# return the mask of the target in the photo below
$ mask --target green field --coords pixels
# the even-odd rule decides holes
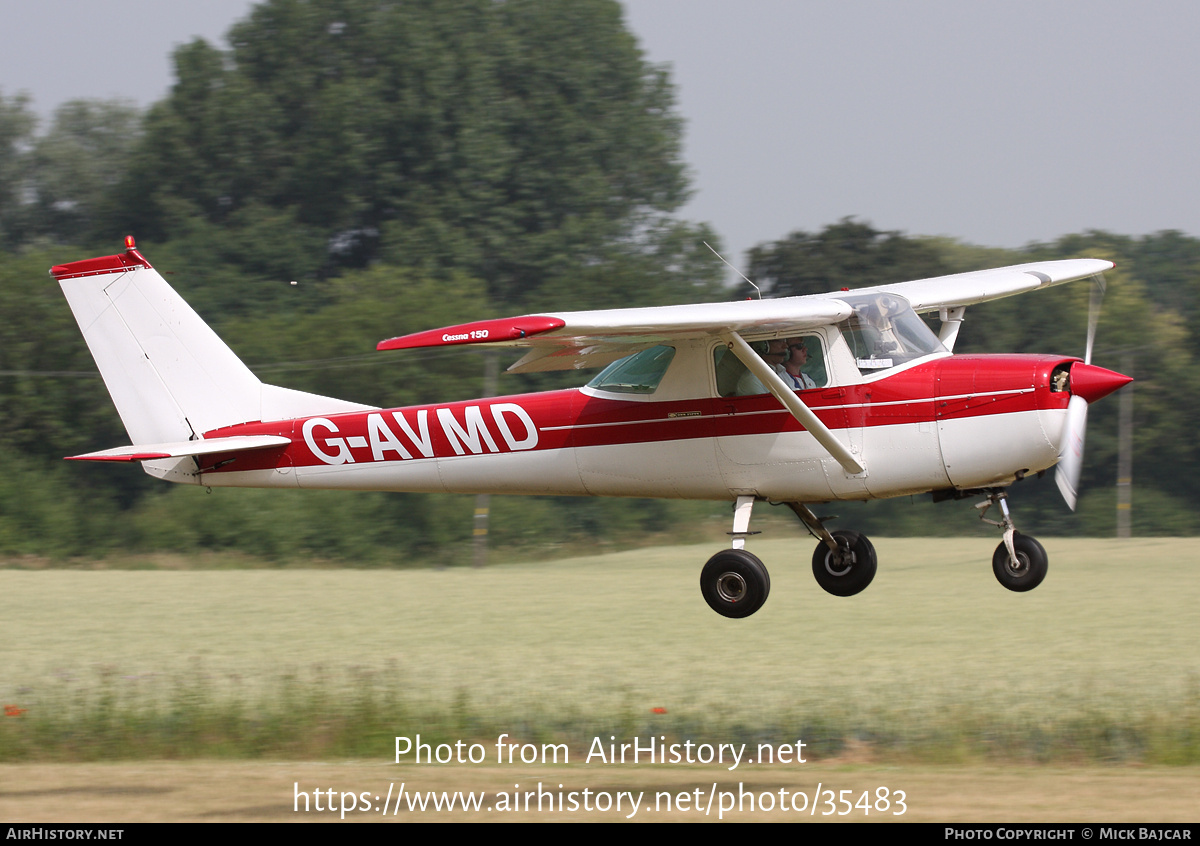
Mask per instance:
[[[989,566],[996,539],[879,539],[880,575],[860,597],[837,598],[824,594],[810,577],[810,540],[757,541],[750,545],[772,571],[772,595],[758,615],[733,621],[710,612],[700,595],[697,576],[713,545],[661,548],[545,563],[499,565],[482,570],[0,570],[0,700],[26,712],[0,722],[0,761],[194,756],[371,757],[392,734],[493,739],[500,730],[524,738],[584,744],[593,736],[659,735],[720,741],[807,742],[814,755],[832,758],[866,748],[874,759],[937,762],[970,761],[1200,763],[1200,546],[1190,540],[1044,540],[1051,566],[1045,584],[1030,594],[1011,594],[996,583]]]

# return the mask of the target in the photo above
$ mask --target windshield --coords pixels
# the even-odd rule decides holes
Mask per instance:
[[[920,357],[945,350],[935,334],[919,317],[903,297],[887,293],[840,297],[854,309],[854,314],[838,327],[854,356],[860,372],[867,374],[896,366]]]
[[[622,393],[650,394],[656,390],[675,354],[675,348],[659,345],[642,351],[614,362],[588,383],[588,387],[599,390]]]

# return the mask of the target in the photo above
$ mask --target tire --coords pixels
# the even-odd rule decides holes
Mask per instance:
[[[752,615],[766,602],[770,588],[770,579],[766,568],[756,556],[742,549],[731,549],[721,551],[708,560],[702,571],[700,582],[703,596],[711,608],[719,614],[731,618],[743,618]]]
[[[1015,592],[1026,592],[1034,589],[1044,580],[1048,569],[1048,557],[1043,547],[1035,538],[1014,532],[1013,540],[1018,566],[1014,568],[1006,546],[1003,542],[998,546],[993,556],[993,570],[999,582],[1006,588]]]
[[[832,595],[844,597],[860,593],[871,583],[877,571],[877,557],[873,546],[866,536],[854,531],[842,530],[831,533],[840,546],[853,554],[853,562],[838,564],[835,560],[832,552],[825,543],[819,543],[814,553],[812,565],[815,579],[824,590]]]

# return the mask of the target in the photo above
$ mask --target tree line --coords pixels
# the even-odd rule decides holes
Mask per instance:
[[[479,396],[483,371],[476,352],[429,351],[393,357],[372,351],[377,340],[428,327],[533,309],[574,309],[732,299],[720,264],[702,244],[719,242],[710,227],[675,216],[689,191],[673,88],[666,69],[646,63],[615,2],[600,0],[419,3],[268,1],[231,29],[228,50],[197,40],[174,51],[175,85],[144,113],[121,102],[77,101],[61,106],[41,130],[25,97],[0,91],[0,245],[0,554],[63,557],[138,551],[236,550],[277,560],[299,555],[355,563],[414,563],[459,559],[471,536],[471,498],[429,495],[203,490],[164,486],[126,468],[62,463],[62,456],[125,443],[126,437],[58,288],[45,273],[50,265],[117,250],[125,233],[135,234],[144,253],[265,381],[389,407]],[[877,230],[865,221],[848,219],[752,249],[747,271],[771,297],[831,290],[1046,258],[1086,255],[1114,259],[1095,362],[1118,370],[1132,356],[1136,391],[1135,531],[1190,534],[1199,526],[1188,507],[1197,456],[1186,429],[1198,391],[1193,369],[1200,241],[1174,231],[1136,238],[1092,231],[1013,251]],[[724,524],[726,506],[689,503],[493,497],[495,542],[530,547],[551,541],[631,538],[713,517]],[[969,309],[958,350],[1083,353],[1087,286],[1077,285]],[[1115,476],[1116,402],[1111,400],[1092,411],[1080,514],[1066,512],[1049,481],[1027,481],[1013,491],[1024,526],[1045,533],[1109,533]],[[906,502],[869,504],[852,519],[875,533],[959,533],[964,513]],[[503,377],[505,394],[573,384],[568,374]]]

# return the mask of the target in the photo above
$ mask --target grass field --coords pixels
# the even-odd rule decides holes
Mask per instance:
[[[498,565],[484,570],[0,570],[0,700],[23,714],[0,720],[0,761],[68,761],[204,757],[391,761],[394,735],[492,743],[501,731],[523,741],[566,743],[581,761],[592,738],[660,737],[711,743],[805,743],[811,760],[907,767],[947,765],[1196,765],[1200,759],[1200,548],[1191,540],[1044,540],[1051,562],[1046,583],[1030,594],[1012,594],[996,584],[989,563],[996,540],[877,540],[880,573],[865,594],[845,599],[825,595],[810,577],[811,542],[792,539],[752,542],[772,573],[772,595],[758,615],[731,621],[711,612],[700,597],[698,575],[713,546],[659,548],[547,563]]]

